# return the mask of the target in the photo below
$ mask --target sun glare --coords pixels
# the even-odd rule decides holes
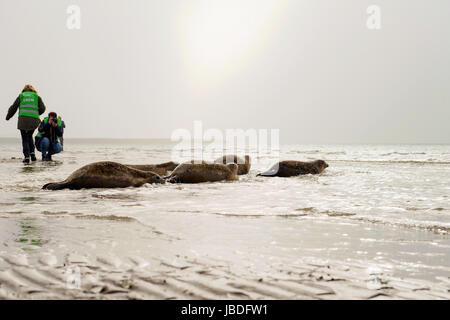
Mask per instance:
[[[242,65],[255,54],[269,37],[280,15],[281,1],[269,0],[199,0],[197,1],[186,1],[183,8],[179,28],[184,51],[183,58],[191,74],[195,74],[196,79],[209,81],[222,78],[228,73],[238,71]]]

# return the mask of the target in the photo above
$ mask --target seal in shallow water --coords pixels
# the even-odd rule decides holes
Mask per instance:
[[[233,163],[228,165],[220,164],[208,163],[204,162],[196,164],[191,162],[183,163],[176,167],[174,171],[168,176],[164,178],[168,179],[166,181],[173,183],[190,183],[213,182],[225,180],[231,181],[232,180],[238,180],[237,175],[238,165]]]
[[[94,188],[123,188],[132,186],[137,187],[141,186],[146,183],[164,183],[164,180],[158,175],[152,172],[147,172],[128,167],[119,163],[106,161],[104,162],[98,162],[89,164],[75,171],[65,180],[61,182],[51,183],[46,184],[41,188],[51,190],[58,190],[67,188],[71,189]]]
[[[249,171],[251,166],[250,160],[250,156],[246,155],[244,160],[236,155],[225,155],[215,160],[214,163],[227,164],[231,163],[235,163],[238,164],[238,175],[243,175],[248,174]]]
[[[171,161],[165,163],[157,164],[139,165],[125,164],[125,166],[144,171],[150,171],[162,176],[166,175],[169,171],[173,171],[179,164]]]
[[[283,161],[279,162],[274,165],[268,170],[257,175],[258,176],[272,177],[276,176],[281,177],[288,177],[301,175],[308,174],[318,174],[322,172],[328,165],[325,161],[321,160],[317,160],[309,162],[294,161]]]

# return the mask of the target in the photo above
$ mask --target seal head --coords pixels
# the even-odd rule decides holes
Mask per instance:
[[[225,164],[234,163],[238,165],[238,175],[244,175],[249,173],[251,165],[250,157],[249,155],[245,155],[244,159],[241,158],[236,155],[225,155],[215,160],[214,163],[215,163]]]

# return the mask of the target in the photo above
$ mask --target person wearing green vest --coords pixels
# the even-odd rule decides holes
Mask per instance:
[[[28,164],[32,161],[36,161],[35,152],[35,146],[33,142],[33,134],[40,123],[40,115],[44,113],[46,108],[41,98],[37,93],[33,86],[29,84],[26,84],[22,91],[8,111],[6,118],[7,121],[14,116],[14,115],[19,109],[18,120],[18,124],[17,128],[21,131],[22,143],[24,158],[23,163]]]
[[[52,161],[52,155],[58,153],[62,151],[62,147],[59,140],[62,136],[62,122],[61,118],[58,118],[56,112],[50,112],[48,116],[49,117],[45,117],[39,126],[37,135],[35,137],[35,141],[36,147],[38,151],[42,152],[42,161]]]

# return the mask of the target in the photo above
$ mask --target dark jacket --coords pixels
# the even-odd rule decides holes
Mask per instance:
[[[39,126],[40,122],[40,120],[36,118],[29,117],[23,116],[19,116],[18,119],[18,124],[17,128],[20,130],[34,130]],[[14,115],[17,111],[20,105],[20,97],[17,97],[17,98],[13,104],[9,109],[6,118],[6,120],[8,120],[14,116]],[[38,107],[39,115],[43,114],[45,112],[46,108],[40,96],[38,98]]]
[[[62,131],[62,126],[58,126],[54,127],[48,122],[46,124],[43,120],[38,127],[38,132],[43,134],[42,135],[39,140],[38,138],[35,139],[41,141],[40,140],[41,138],[46,137],[49,139],[51,144],[58,142],[58,137],[62,137],[63,132]],[[40,144],[37,140],[36,144]]]

